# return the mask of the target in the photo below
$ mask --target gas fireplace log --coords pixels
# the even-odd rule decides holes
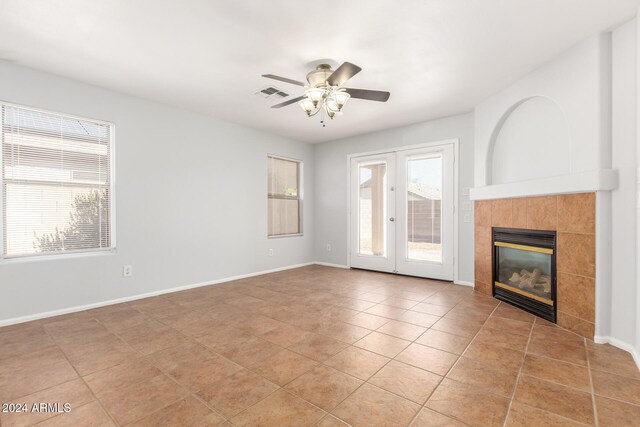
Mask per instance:
[[[510,282],[517,284],[519,288],[528,290],[537,289],[542,290],[547,293],[551,291],[551,280],[549,276],[543,275],[540,269],[534,267],[534,271],[529,271],[523,268],[519,273],[515,271],[509,279]]]

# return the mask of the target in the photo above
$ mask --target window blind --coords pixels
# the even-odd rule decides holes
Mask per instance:
[[[300,176],[301,162],[272,156],[268,156],[268,236],[278,236],[301,233],[301,217]]]
[[[84,119],[4,104],[2,108],[2,155],[3,249],[4,257],[100,250],[110,248],[112,244],[111,143],[112,125],[88,119]]]

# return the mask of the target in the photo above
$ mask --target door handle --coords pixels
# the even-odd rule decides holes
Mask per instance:
[[[395,220],[395,218],[394,217],[390,217],[389,220],[389,221],[394,222]]]

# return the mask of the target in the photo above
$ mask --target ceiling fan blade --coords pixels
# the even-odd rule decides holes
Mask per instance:
[[[369,90],[361,89],[345,88],[346,92],[350,94],[352,98],[362,99],[374,101],[385,102],[389,99],[390,93],[385,91]]]
[[[348,62],[345,62],[337,68],[329,77],[327,80],[327,83],[332,86],[340,86],[343,84],[362,70],[359,66],[353,64]]]
[[[275,105],[271,106],[271,108],[281,108],[286,106],[297,102],[305,98],[305,96],[301,96],[294,98]]]
[[[261,76],[267,78],[268,78],[296,85],[305,87],[305,83],[291,79],[274,75],[270,74],[265,74]]]

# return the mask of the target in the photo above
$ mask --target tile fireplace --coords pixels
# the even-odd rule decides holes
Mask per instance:
[[[594,339],[595,323],[595,280],[596,274],[595,193],[569,194],[485,200],[475,200],[474,213],[474,251],[475,291],[499,298],[503,288],[494,295],[496,281],[525,292],[531,288],[530,295],[552,300],[555,313],[555,320],[558,325],[590,339]],[[551,271],[548,261],[539,255],[509,250],[508,246],[498,246],[500,254],[508,258],[501,278],[499,268],[497,281],[494,277],[496,248],[493,231],[510,230],[528,231],[529,237],[541,238],[541,233],[555,233],[553,252],[556,272]],[[546,246],[531,242],[519,242],[525,246],[540,246],[547,249],[551,249],[549,241]],[[550,277],[551,291],[549,295],[543,290],[548,288],[546,275]],[[503,243],[514,244],[519,243],[502,238]],[[526,260],[524,254],[534,258]],[[534,298],[529,299],[542,303]],[[521,260],[526,264],[520,265]],[[548,275],[545,268],[550,270]]]
[[[556,231],[551,231],[505,228],[493,228],[493,238],[494,258],[493,273],[493,296],[499,299],[554,323],[556,322]]]

